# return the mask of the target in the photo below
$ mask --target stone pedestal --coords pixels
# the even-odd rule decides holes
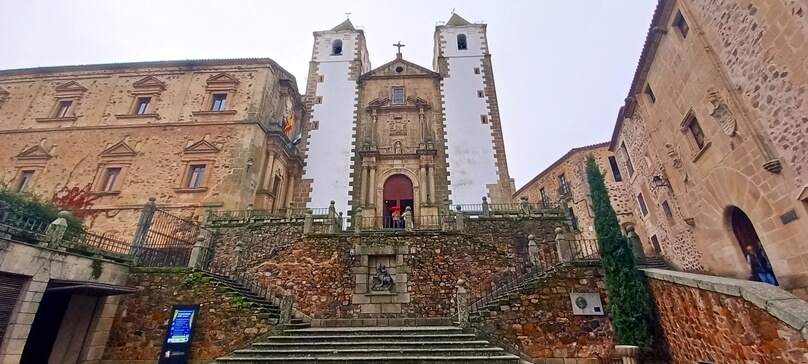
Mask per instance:
[[[355,247],[355,253],[359,263],[352,268],[354,276],[354,291],[352,297],[352,303],[360,306],[360,316],[368,318],[393,317],[402,314],[402,304],[410,303],[410,294],[408,284],[410,269],[405,263],[405,256],[410,253],[407,246],[367,244],[360,244]],[[374,290],[374,278],[378,268],[384,265],[393,280],[394,284],[389,290]]]

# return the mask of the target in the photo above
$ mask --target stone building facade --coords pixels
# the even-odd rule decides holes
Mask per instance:
[[[655,250],[678,268],[747,279],[751,272],[744,253],[746,246],[758,246],[765,250],[781,286],[805,297],[808,284],[808,242],[804,238],[808,232],[808,185],[806,181],[808,106],[804,101],[808,77],[806,3],[797,1],[751,1],[661,0],[658,4],[625,106],[619,112],[610,148],[616,155],[634,203],[634,210]]]
[[[614,155],[608,148],[609,142],[596,144],[572,149],[567,153],[519,189],[514,195],[514,200],[521,201],[524,197],[531,203],[544,207],[557,205],[562,199],[566,201],[569,216],[573,222],[573,230],[578,238],[589,239],[596,239],[590,193],[585,167],[586,160],[589,155],[593,155],[605,178],[605,182],[611,203],[624,230],[629,226],[633,226],[643,242],[645,242],[643,225],[637,225],[632,201],[628,198],[626,187],[623,182],[624,173],[618,165]]]
[[[159,207],[186,218],[196,218],[207,207],[223,209],[243,209],[252,204],[256,209],[277,209],[286,207],[301,176],[302,160],[289,138],[299,133],[300,121],[287,132],[283,130],[291,115],[302,122],[303,108],[294,77],[270,59],[240,59],[233,60],[159,62],[57,67],[0,71],[0,180],[10,188],[29,191],[49,199],[58,199],[69,208],[81,210],[88,225],[94,229],[124,235],[133,229],[140,208],[149,196],[156,196]]]

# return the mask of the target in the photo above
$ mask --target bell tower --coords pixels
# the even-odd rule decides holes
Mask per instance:
[[[354,137],[356,121],[356,101],[358,89],[357,82],[360,75],[370,70],[370,62],[363,31],[354,27],[350,20],[346,20],[330,30],[314,32],[313,52],[308,75],[306,91],[307,120],[306,135],[301,144],[305,154],[305,164],[302,181],[296,194],[295,205],[316,208],[328,207],[331,200],[334,200],[337,211],[348,212],[353,175],[350,171],[353,163],[352,158],[355,152]]]
[[[444,104],[445,131],[450,199],[454,204],[469,203],[480,203],[481,197],[486,196],[494,203],[511,203],[516,183],[510,178],[507,165],[499,111],[485,24],[473,24],[454,13],[444,25],[436,26],[434,37],[434,49],[433,68],[442,75],[441,92]]]

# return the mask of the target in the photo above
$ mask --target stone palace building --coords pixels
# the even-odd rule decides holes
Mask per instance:
[[[296,78],[270,59],[199,60],[51,67],[0,71],[0,180],[9,187],[59,199],[72,208],[83,209],[90,226],[113,233],[128,234],[147,195],[156,197],[159,205],[185,218],[197,218],[207,207],[222,210],[280,210],[286,208],[326,208],[333,200],[338,211],[349,213],[353,208],[364,207],[364,216],[384,217],[392,206],[410,207],[415,215],[436,215],[439,204],[477,202],[485,195],[490,201],[509,202],[515,186],[508,172],[485,24],[472,24],[455,14],[446,24],[436,27],[433,69],[407,62],[401,54],[379,68],[371,68],[363,31],[355,28],[348,19],[331,30],[316,32],[305,97],[299,94]]]

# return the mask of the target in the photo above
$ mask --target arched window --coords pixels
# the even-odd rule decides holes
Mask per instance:
[[[332,43],[332,55],[341,55],[342,53],[342,45],[343,45],[341,40],[337,39]]]
[[[458,35],[457,36],[457,46],[459,50],[467,50],[467,39],[465,34],[460,34]]]

